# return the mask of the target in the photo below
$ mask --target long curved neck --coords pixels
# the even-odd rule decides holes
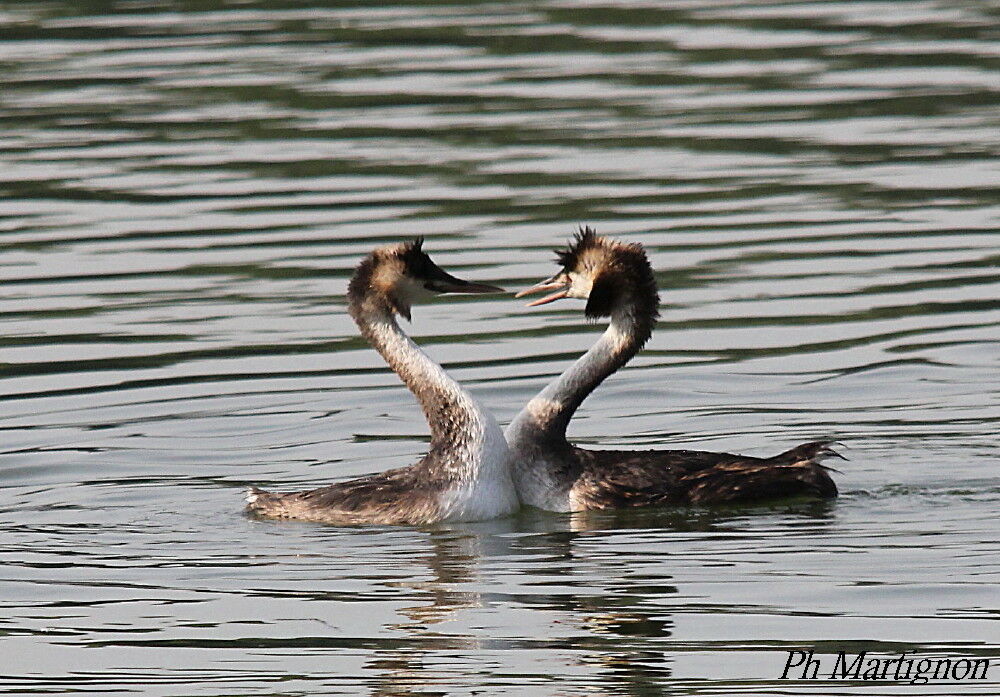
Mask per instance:
[[[623,307],[614,313],[607,329],[588,351],[528,403],[509,426],[507,432],[512,437],[547,441],[554,444],[566,442],[566,429],[576,410],[593,390],[635,356],[650,335],[655,318],[638,315],[632,307]]]
[[[430,455],[422,462],[428,467],[433,466],[441,473],[460,478],[471,478],[483,459],[482,453],[490,426],[500,431],[491,416],[454,380],[415,343],[399,326],[389,305],[369,296],[349,303],[349,311],[364,336],[416,397],[421,406],[431,430]]]

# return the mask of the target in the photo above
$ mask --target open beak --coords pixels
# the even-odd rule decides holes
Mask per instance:
[[[520,298],[527,295],[554,290],[558,291],[556,292],[526,304],[527,307],[540,306],[567,297],[570,287],[570,278],[564,273],[560,273],[533,286],[517,293],[514,298]]]

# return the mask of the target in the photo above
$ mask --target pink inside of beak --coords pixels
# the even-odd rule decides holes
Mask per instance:
[[[514,298],[520,298],[527,295],[546,291],[557,290],[557,292],[537,300],[527,303],[526,306],[529,307],[543,305],[568,296],[569,288],[567,283],[548,278],[547,280],[517,293]]]
[[[563,290],[533,301],[526,304],[527,307],[532,307],[547,304],[566,297],[569,291],[568,289],[563,289]]]

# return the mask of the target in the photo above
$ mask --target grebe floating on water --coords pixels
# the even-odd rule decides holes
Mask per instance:
[[[413,242],[378,248],[359,264],[348,286],[348,310],[363,334],[417,398],[427,418],[432,434],[429,452],[414,465],[308,491],[282,494],[251,488],[246,498],[248,512],[264,517],[293,519],[338,524],[425,524],[443,521],[465,521],[491,519],[512,513],[519,504],[510,473],[509,453],[502,431],[493,416],[418,347],[398,326],[396,313],[409,319],[412,302],[442,293],[485,293],[504,292],[499,287],[462,281],[441,270],[422,249],[422,238]]]
[[[576,409],[601,382],[628,362],[649,339],[658,316],[659,301],[655,279],[641,244],[624,244],[598,235],[585,227],[567,250],[557,252],[562,271],[517,295],[554,290],[552,294],[528,304],[533,307],[567,297],[587,299],[585,313],[588,318],[611,317],[609,327],[591,349],[537,395],[520,412],[504,432],[512,452],[515,485],[523,503],[548,510],[563,511],[619,508],[663,504],[704,504],[757,501],[796,496],[835,498],[838,491],[825,466],[819,464],[824,457],[841,456],[830,448],[831,440],[806,443],[770,458],[756,458],[731,454],[685,450],[623,451],[581,449],[568,442],[565,431]]]

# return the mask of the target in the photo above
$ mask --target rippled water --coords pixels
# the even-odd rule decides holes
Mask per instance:
[[[193,695],[468,694],[994,694],[1000,677],[997,594],[1000,265],[1000,42],[995,2],[602,2],[363,4],[311,2],[80,2],[0,3],[0,429],[0,693]],[[613,446],[678,446],[768,454],[814,436],[834,435],[848,446],[837,503],[712,511],[655,510],[571,517],[530,511],[508,520],[428,529],[338,528],[244,519],[241,492],[249,482],[288,490],[411,463],[425,447],[427,428],[409,394],[358,337],[344,310],[345,283],[358,258],[375,245],[421,233],[439,264],[465,277],[517,289],[552,272],[551,253],[581,222],[646,246],[660,277],[664,318],[648,349],[585,404],[571,430],[578,441]],[[508,296],[443,299],[415,310],[412,334],[505,420],[599,333],[570,301],[529,311]],[[787,649],[994,657],[990,680],[958,686],[778,681]]]

